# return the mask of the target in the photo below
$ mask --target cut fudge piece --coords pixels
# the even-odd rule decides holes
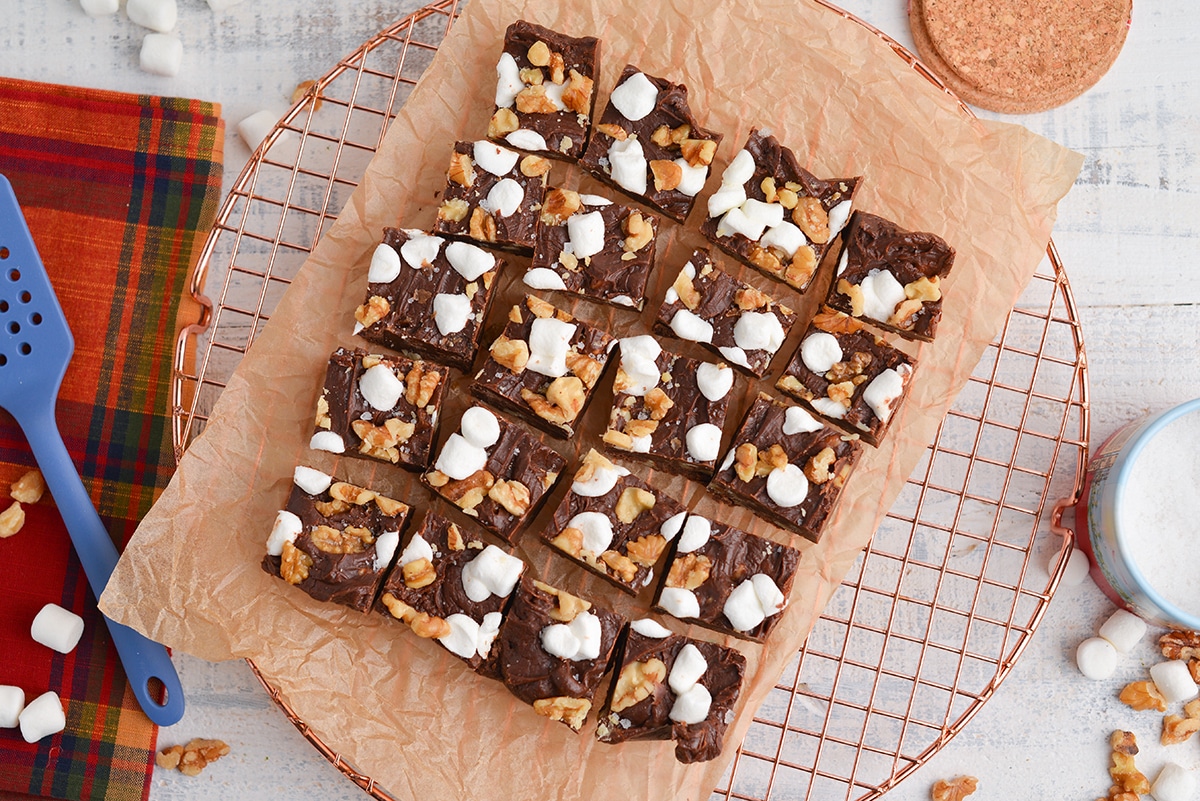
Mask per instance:
[[[574,434],[574,422],[582,416],[606,364],[615,340],[602,330],[575,320],[571,315],[534,296],[527,296],[524,303],[512,306],[504,332],[491,344],[487,359],[475,377],[470,391],[477,397],[501,410],[513,413],[553,435],[565,439]]]
[[[815,541],[819,540],[823,528],[862,449],[857,435],[849,435],[828,427],[800,407],[777,400],[761,392],[747,413],[731,444],[729,452],[709,487],[709,491],[750,509],[773,523]]]
[[[586,146],[595,99],[594,84],[600,68],[600,41],[593,37],[574,38],[519,19],[506,29],[502,53],[496,66],[497,82],[494,113],[489,123],[488,136],[522,149],[573,160],[578,159]]]
[[[720,754],[726,730],[741,688],[746,661],[742,654],[731,648],[675,635],[652,619],[644,618],[632,622],[626,635],[615,680],[610,688],[607,703],[599,715],[597,737],[600,741],[613,744],[635,739],[675,740],[676,759],[688,763],[712,760]]]
[[[355,312],[355,333],[367,341],[398,350],[409,350],[465,371],[470,369],[478,346],[479,333],[491,301],[496,273],[505,263],[481,248],[462,242],[449,242],[418,230],[386,228],[383,241],[373,252],[368,279],[368,289],[365,301]]]
[[[485,140],[471,142],[456,142],[447,173],[447,182],[433,232],[455,238],[468,238],[492,247],[524,254],[532,253],[536,226],[551,166],[547,159],[536,155],[525,155]]]
[[[936,234],[908,231],[881,217],[863,212],[854,212],[844,236],[835,274],[826,302],[828,306],[897,333],[908,339],[932,341],[941,316],[942,298],[941,283],[953,266],[955,250]]]
[[[637,455],[667,470],[706,481],[716,465],[734,376],[732,369],[725,365],[698,361],[666,352],[651,335],[641,335],[620,340],[620,361],[614,384],[614,405],[603,441],[609,448]]]
[[[524,284],[536,289],[568,291],[589,299],[640,310],[643,306],[646,284],[654,262],[659,221],[653,216],[596,195],[580,194],[569,189],[556,188],[548,191],[539,222],[531,267],[524,276]]]
[[[859,435],[869,444],[878,445],[893,415],[907,393],[913,370],[912,359],[869,330],[861,323],[846,314],[826,308],[816,315],[777,386],[843,430]]]
[[[579,731],[592,706],[594,695],[605,673],[624,620],[619,614],[525,576],[521,581],[501,627],[495,647],[500,677],[513,695],[534,707],[535,712]]]
[[[786,605],[800,556],[798,551],[696,514],[690,514],[677,538],[668,571],[655,599],[655,607],[682,620],[695,622],[715,630],[757,640],[764,638],[779,621],[779,613]]]
[[[685,515],[679,503],[632,476],[628,470],[613,463],[595,450],[589,450],[576,474],[569,492],[555,511],[552,525],[541,534],[545,540],[570,557],[615,583],[619,587],[634,594],[652,582],[656,565],[666,550],[667,543],[679,532]]]
[[[371,354],[339,348],[330,358],[322,394],[318,400],[314,434],[309,445],[315,449],[380,460],[412,469],[425,469],[429,464],[437,416],[449,372],[447,368],[425,361],[413,361],[403,357]]]
[[[376,610],[404,622],[420,637],[434,638],[478,672],[495,677],[495,660],[492,656],[492,645],[498,633],[504,609],[525,567],[521,560],[462,531],[458,525],[435,513],[428,511],[419,529],[410,539],[383,586]]]
[[[509,422],[481,406],[474,406],[463,412],[458,433],[452,434],[443,446],[432,469],[422,476],[422,481],[434,491],[452,502],[491,531],[510,542],[523,524],[533,516],[565,466],[565,459],[518,425]]]
[[[632,65],[627,65],[611,95],[580,164],[599,179],[639,200],[644,201],[680,223],[685,221],[708,178],[710,166],[723,135],[701,128],[688,105],[686,86],[644,74]]]
[[[714,265],[707,250],[696,250],[668,290],[654,326],[658,333],[700,343],[751,375],[762,377],[767,371],[774,355],[783,344],[797,317],[792,310],[751,286],[737,280]]]
[[[803,169],[792,151],[782,146],[774,137],[752,130],[745,146],[725,169],[720,188],[708,199],[708,215],[701,227],[701,234],[742,262],[803,291],[808,287],[823,257],[850,215],[853,193],[860,178],[822,180]]]
[[[304,466],[299,466],[294,471],[293,484],[285,509],[278,513],[268,539],[262,566],[266,572],[296,586],[317,600],[340,603],[362,612],[369,611],[394,556],[410,512],[410,506],[365,488],[334,480],[329,474]]]

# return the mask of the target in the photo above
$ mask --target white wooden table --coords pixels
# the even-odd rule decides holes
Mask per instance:
[[[1061,205],[1055,237],[1079,303],[1090,370],[1093,447],[1126,420],[1200,395],[1200,282],[1192,279],[1200,221],[1200,25],[1188,0],[1139,2],[1125,49],[1109,74],[1084,97],[1051,112],[1009,119],[1085,154],[1087,161],[1078,183]],[[180,0],[179,34],[185,46],[184,73],[173,79],[150,76],[136,67],[142,31],[121,15],[94,21],[84,16],[75,0],[0,0],[0,75],[129,91],[190,96],[222,103],[226,122],[226,187],[251,155],[235,134],[236,121],[262,108],[286,109],[298,81],[318,77],[369,36],[422,4],[418,0],[251,0],[217,15],[201,0]],[[1090,582],[1058,592],[1035,638],[1009,679],[962,734],[887,798],[924,799],[935,779],[965,773],[980,777],[979,799],[1085,799],[1103,796],[1108,787],[1106,735],[1115,727],[1134,730],[1144,747],[1137,763],[1152,779],[1168,758],[1200,772],[1200,742],[1165,748],[1158,746],[1158,715],[1131,712],[1116,701],[1116,692],[1157,659],[1149,637],[1110,681],[1088,682],[1073,667],[1073,649],[1112,611],[1108,602]],[[362,799],[367,796],[335,770],[287,722],[242,662],[210,664],[182,655],[176,657],[189,709],[183,721],[159,734],[164,746],[202,735],[230,742],[232,753],[196,779],[158,770],[153,779],[151,799],[162,801],[214,798],[281,798]],[[845,7],[911,47],[904,0],[843,0]]]

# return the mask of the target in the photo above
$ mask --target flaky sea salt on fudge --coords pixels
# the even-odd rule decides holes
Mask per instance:
[[[595,450],[589,450],[575,475],[570,490],[554,513],[553,523],[542,532],[542,537],[561,552],[613,582],[622,589],[634,594],[653,582],[656,566],[681,526],[685,515],[678,502],[633,476],[630,471],[614,463]]]
[[[383,241],[373,252],[369,273],[366,300],[355,312],[355,333],[367,341],[397,350],[411,351],[464,371],[469,370],[476,353],[481,325],[490,305],[496,274],[504,262],[481,248],[465,242],[451,242],[415,229],[386,228]]]
[[[526,576],[520,582],[495,644],[499,673],[506,686],[517,698],[533,706],[536,713],[569,726],[576,731],[581,728],[593,704],[594,696],[605,673],[624,620],[619,614]]]
[[[707,217],[701,227],[702,235],[742,262],[803,291],[808,287],[824,255],[848,219],[858,178],[821,180],[803,169],[792,151],[782,146],[774,137],[752,130],[745,146],[724,170],[720,187],[708,200]]]
[[[652,335],[641,335],[620,340],[620,361],[614,384],[614,405],[603,441],[608,448],[637,455],[667,470],[707,481],[719,457],[722,435],[734,377],[732,369],[725,365],[698,361],[664,351]]]
[[[930,233],[908,231],[881,217],[863,212],[856,212],[849,222],[826,303],[829,307],[895,332],[908,339],[932,341],[942,313],[942,282],[953,266],[955,251],[940,236]]]
[[[376,609],[407,624],[417,636],[435,639],[479,673],[495,677],[494,659],[489,659],[508,600],[525,568],[524,562],[493,545],[486,545],[470,531],[465,532],[456,524],[433,512],[427,512],[419,530],[409,540],[383,586]]]
[[[472,142],[456,142],[451,156],[442,203],[438,211],[434,232],[451,237],[468,238],[488,246],[524,254],[532,253],[536,226],[551,166],[546,158],[535,155],[522,155],[516,151],[485,140]]]
[[[422,481],[434,491],[456,505],[491,531],[510,542],[528,519],[532,517],[557,480],[566,463],[564,458],[521,427],[506,420],[481,406],[473,406],[465,411],[460,419],[458,432],[452,434],[442,447],[432,469],[422,476]]]
[[[478,398],[501,410],[515,414],[557,437],[567,438],[573,435],[575,421],[582,416],[606,365],[615,340],[602,330],[576,320],[569,314],[534,296],[527,296],[523,303],[511,307],[504,330],[490,347],[487,359],[476,375],[470,391]]]
[[[365,488],[334,480],[330,475],[306,466],[299,466],[294,471],[293,484],[286,508],[278,513],[268,539],[262,566],[266,572],[294,585],[319,601],[333,601],[363,612],[368,611],[391,564],[410,513],[410,506]]]
[[[722,135],[700,127],[689,107],[686,86],[646,74],[628,64],[611,95],[580,164],[599,179],[660,210],[669,217],[681,223],[685,221],[705,183]]]
[[[539,222],[531,267],[524,276],[524,284],[535,289],[568,291],[589,299],[640,310],[643,306],[645,291],[650,271],[654,263],[659,220],[655,217],[596,195],[580,194],[568,189],[556,188],[548,191]]]
[[[605,707],[600,712],[596,735],[601,742],[613,744],[635,739],[674,740],[676,757],[680,762],[689,763],[711,760],[720,754],[728,724],[733,720],[733,708],[739,695],[745,670],[745,658],[735,649],[675,635],[651,618],[631,621]]]
[[[655,607],[684,621],[695,622],[715,630],[751,639],[763,639],[777,623],[789,595],[800,556],[798,551],[696,514],[690,514],[677,538],[667,573],[655,599]]]
[[[706,250],[696,250],[668,290],[654,325],[655,331],[664,335],[700,343],[751,375],[761,377],[766,373],[775,354],[783,344],[797,317],[791,309],[751,286],[734,278],[716,266]]]
[[[801,407],[779,401],[761,392],[746,415],[720,468],[709,486],[709,491],[750,509],[771,522],[814,541],[818,540],[862,449],[857,436],[829,428]]]
[[[424,469],[429,463],[438,412],[449,372],[447,368],[427,361],[415,361],[399,356],[369,354],[361,350],[350,351],[340,348],[331,355],[322,393],[318,400],[315,429],[309,445],[314,449],[380,460],[412,469]]]
[[[857,434],[869,444],[878,445],[895,413],[908,391],[913,371],[913,360],[848,315],[826,308],[816,315],[784,373],[776,386],[847,432]]]
[[[600,41],[593,37],[574,38],[519,19],[506,29],[502,53],[496,65],[497,81],[494,113],[489,123],[488,136],[511,146],[560,158],[577,159],[583,152],[587,142],[595,100],[594,82],[600,68]]]

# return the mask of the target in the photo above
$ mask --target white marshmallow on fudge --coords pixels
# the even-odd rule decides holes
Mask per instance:
[[[25,697],[24,692],[20,687],[9,685],[0,685],[0,728],[16,728],[19,724],[19,716],[25,705]]]
[[[464,565],[461,574],[464,591],[470,600],[480,604],[491,596],[506,597],[512,593],[525,567],[525,563],[520,559],[507,553],[493,545],[487,545],[479,555]]]
[[[31,635],[34,641],[63,654],[70,653],[77,645],[84,631],[84,621],[80,616],[54,603],[48,603],[35,616],[31,626]]]
[[[22,736],[28,743],[34,743],[48,736],[65,730],[66,720],[63,705],[57,693],[52,690],[39,696],[28,704],[19,714],[19,725]]]
[[[1101,626],[1098,632],[1099,636],[1111,643],[1118,652],[1125,654],[1129,653],[1143,637],[1147,629],[1146,623],[1138,616],[1123,609],[1117,609]]]
[[[1180,660],[1173,660],[1156,664],[1150,668],[1150,675],[1159,692],[1168,703],[1186,702],[1196,697],[1200,690],[1191,676],[1187,662]]]
[[[176,0],[128,0],[126,7],[126,12],[130,20],[136,24],[163,33],[168,33],[176,27],[178,15]]]
[[[151,33],[144,36],[139,55],[139,65],[142,70],[149,73],[167,77],[175,77],[179,72],[182,64],[183,48],[181,41],[173,35],[164,33]]]
[[[1076,649],[1076,662],[1079,669],[1084,676],[1090,679],[1099,680],[1107,679],[1113,675],[1117,667],[1118,657],[1116,649],[1108,641],[1098,637],[1094,637],[1083,641]]]

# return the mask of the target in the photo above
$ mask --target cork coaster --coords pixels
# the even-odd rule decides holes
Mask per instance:
[[[924,63],[966,102],[1001,113],[1030,113],[1053,108],[1077,97],[1097,82],[1114,62],[1124,43],[1130,19],[1132,0],[1083,0],[1069,4],[1038,3],[1031,0],[995,0],[983,5],[974,0],[909,0],[909,18],[916,47]]]

